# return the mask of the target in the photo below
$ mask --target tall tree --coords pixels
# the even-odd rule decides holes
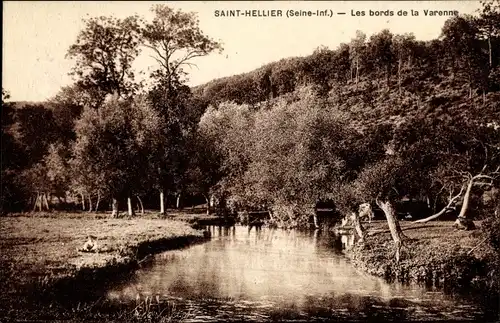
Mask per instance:
[[[163,119],[161,125],[163,134],[167,139],[166,145],[161,153],[157,157],[158,184],[160,193],[160,212],[165,213],[165,194],[168,186],[172,186],[173,182],[183,182],[178,178],[171,177],[179,174],[179,167],[186,164],[182,159],[184,136],[193,129],[193,114],[187,113],[190,106],[187,102],[191,94],[188,87],[183,85],[186,74],[184,67],[194,65],[193,59],[207,55],[217,50],[222,50],[221,45],[207,36],[200,30],[198,21],[195,13],[186,13],[179,10],[175,11],[166,5],[160,4],[152,7],[151,11],[155,14],[152,22],[146,24],[141,30],[141,35],[143,39],[143,45],[153,52],[151,56],[155,59],[159,66],[151,75],[155,82],[154,86],[149,95],[151,105],[159,112]]]
[[[358,193],[366,200],[371,201],[375,200],[376,204],[381,208],[385,215],[387,220],[391,235],[395,245],[395,252],[396,260],[399,261],[401,248],[403,243],[404,236],[400,227],[395,208],[395,201],[404,196],[404,192],[400,190],[409,182],[407,176],[409,167],[400,159],[389,155],[387,158],[365,168],[356,181]]]
[[[194,58],[205,56],[216,50],[222,51],[220,43],[213,40],[207,36],[200,30],[198,20],[195,13],[189,12],[175,11],[171,8],[163,4],[153,5],[151,11],[156,15],[151,23],[147,23],[141,31],[145,46],[154,52],[152,56],[160,66],[152,75],[159,79],[166,79],[167,88],[174,82],[181,79],[185,74],[183,67],[194,65],[192,61]]]
[[[217,147],[218,153],[218,157],[221,161],[218,176],[222,177],[218,184],[219,194],[223,196],[226,192],[234,196],[243,196],[244,185],[242,180],[249,164],[250,160],[252,136],[248,135],[253,132],[254,114],[250,106],[246,105],[237,105],[233,103],[223,103],[217,109],[211,106],[206,111],[200,120],[199,131],[202,139],[209,143],[209,147]]]
[[[9,92],[2,88],[1,123],[1,142],[2,152],[0,155],[1,174],[0,193],[0,214],[9,212],[15,209],[20,209],[23,205],[22,201],[27,197],[17,184],[16,178],[27,158],[19,143],[12,134],[12,129],[15,123],[14,103],[7,101],[11,98]]]
[[[443,41],[449,54],[448,58],[452,65],[452,69],[458,77],[464,79],[469,88],[469,98],[471,98],[474,89],[478,86],[484,86],[486,80],[488,75],[488,69],[486,61],[482,52],[479,37],[479,28],[473,16],[466,15],[452,18],[446,21],[442,29],[442,33]]]
[[[158,132],[160,119],[157,113],[143,100],[139,97],[134,101],[121,99],[115,95],[107,100],[98,111],[86,107],[76,126],[77,139],[74,147],[72,164],[75,174],[76,186],[85,189],[88,193],[97,190],[109,195],[113,201],[113,215],[118,216],[118,200],[122,197],[126,198],[130,215],[132,215],[131,200],[138,190],[142,188],[143,182],[151,171],[149,167],[151,157],[157,149],[158,140],[163,140]]]
[[[71,45],[66,56],[75,59],[76,63],[71,74],[76,77],[77,83],[81,88],[89,91],[97,101],[96,107],[103,102],[106,95],[116,93],[121,97],[128,97],[137,89],[132,68],[132,64],[139,53],[139,47],[140,37],[138,19],[137,15],[122,19],[101,16],[84,20],[86,27],[78,34],[75,44]]]
[[[488,44],[488,57],[489,65],[490,69],[494,68],[498,62],[498,57],[494,61],[493,52],[493,48],[494,44],[498,45],[498,43],[500,36],[500,0],[489,0],[487,1],[481,1],[481,8],[479,11],[478,24],[480,32],[480,36],[486,39]]]
[[[370,55],[376,66],[382,70],[385,70],[387,87],[389,87],[391,69],[394,57],[393,46],[392,44],[393,40],[393,34],[387,29],[385,29],[380,32],[371,36],[370,38],[369,47],[368,52],[369,50]]]
[[[415,36],[412,34],[406,34],[402,35],[395,35],[392,40],[392,50],[398,62],[398,91],[401,96],[401,83],[403,66],[403,62],[406,58],[407,62],[407,66],[410,67],[415,43]]]
[[[366,34],[358,30],[356,33],[356,37],[351,40],[350,45],[351,73],[351,81],[353,78],[353,67],[355,70],[355,81],[357,85],[359,78],[359,73],[361,65],[361,61],[364,54],[366,43],[365,45],[366,38]]]
[[[222,167],[222,156],[217,146],[208,133],[202,131],[191,134],[188,148],[190,149],[188,162],[189,164],[186,170],[186,189],[188,193],[195,195],[201,195],[205,198],[207,205],[207,214],[211,214],[211,201],[213,196],[217,194],[217,184],[222,178],[221,165]]]
[[[350,62],[349,57],[350,53],[350,49],[348,44],[342,43],[334,52],[333,65],[336,67],[333,72],[334,74],[334,78],[337,82],[346,83],[349,78]]]

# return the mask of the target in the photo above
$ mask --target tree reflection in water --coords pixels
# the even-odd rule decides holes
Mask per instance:
[[[420,287],[386,283],[383,280],[357,272],[339,252],[342,247],[352,245],[352,238],[336,236],[319,231],[307,232],[262,228],[231,227],[233,228],[209,228],[212,233],[212,240],[202,245],[196,245],[184,250],[169,251],[157,256],[150,267],[140,269],[127,284],[114,287],[108,294],[108,299],[120,302],[134,301],[138,293],[142,297],[159,295],[162,300],[172,302],[189,313],[189,320],[206,322],[227,321],[273,321],[277,320],[318,321],[356,321],[377,320],[402,321],[470,319],[485,319],[484,311],[467,301],[424,289]]]

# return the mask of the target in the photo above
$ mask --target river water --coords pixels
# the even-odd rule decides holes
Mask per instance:
[[[318,232],[306,232],[264,228],[260,230],[238,226],[230,228],[210,227],[212,235],[211,241],[180,250],[170,251],[156,255],[150,263],[137,271],[129,281],[110,290],[107,295],[108,301],[122,303],[133,303],[148,297],[172,304],[184,312],[183,321],[195,322],[245,321],[250,322],[273,321],[351,321],[384,320],[388,321],[471,320],[483,321],[487,319],[483,309],[471,301],[421,287],[387,283],[381,279],[361,273],[351,266],[342,253],[342,245],[350,244],[349,239],[343,241],[338,237]]]

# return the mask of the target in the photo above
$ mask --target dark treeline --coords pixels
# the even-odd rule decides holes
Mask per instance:
[[[75,60],[75,84],[64,88],[49,102],[19,106],[6,102],[8,92],[2,92],[2,212],[51,209],[54,198],[62,205],[69,198],[88,210],[105,210],[111,203],[114,216],[118,214],[119,204],[127,202],[129,214],[133,215],[135,203],[166,211],[166,196],[193,196],[224,209],[234,210],[251,209],[269,210],[272,224],[288,227],[317,224],[316,209],[320,203],[331,203],[340,213],[352,216],[364,236],[358,220],[358,206],[366,202],[376,205],[385,213],[396,245],[402,240],[395,207],[402,198],[425,201],[436,218],[455,205],[459,212],[457,223],[463,225],[471,218],[488,217],[498,229],[500,140],[500,5],[496,2],[483,2],[478,15],[454,17],[445,22],[439,39],[419,42],[412,34],[396,35],[385,29],[368,37],[359,31],[349,44],[341,44],[336,50],[320,47],[307,57],[284,59],[245,74],[218,79],[192,89],[186,86],[185,68],[194,59],[222,49],[222,45],[201,33],[194,14],[175,11],[163,5],[153,6],[155,17],[150,23],[134,16],[122,20],[111,17],[90,18],[67,54]],[[159,68],[149,75],[150,88],[137,81],[131,67],[133,61],[143,50],[153,55]]]

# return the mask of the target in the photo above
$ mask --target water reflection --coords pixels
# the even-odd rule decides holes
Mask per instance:
[[[352,245],[352,239],[323,234],[319,231],[305,232],[254,227],[251,231],[244,227],[221,228],[211,227],[212,238],[210,242],[183,250],[169,251],[157,256],[150,267],[139,270],[131,281],[124,286],[118,286],[109,292],[108,299],[124,302],[136,301],[136,297],[159,297],[163,300],[173,301],[189,310],[191,321],[271,321],[279,319],[323,321],[327,319],[345,320],[388,319],[396,321],[430,319],[470,319],[481,317],[481,311],[470,304],[454,300],[442,294],[419,288],[386,283],[380,279],[361,273],[354,269],[339,252],[343,247]]]
[[[344,249],[349,250],[354,244],[355,239],[355,235],[351,234],[348,235],[344,234],[342,236],[341,234],[341,239],[342,249]]]

